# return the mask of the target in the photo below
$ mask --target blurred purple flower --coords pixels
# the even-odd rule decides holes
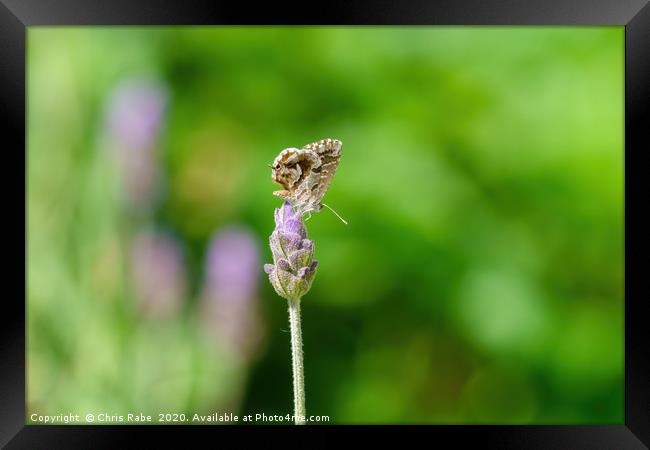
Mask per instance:
[[[165,234],[148,230],[139,233],[132,239],[130,256],[133,285],[138,308],[145,316],[153,318],[166,318],[175,315],[180,309],[187,292],[187,281],[186,277],[183,252],[177,241]]]
[[[143,206],[155,200],[160,176],[155,153],[156,146],[167,103],[167,91],[163,86],[152,80],[134,78],[125,80],[115,88],[108,100],[106,125],[109,143],[115,153],[118,169],[122,177],[124,191],[129,202],[136,206]]]
[[[253,234],[241,227],[231,226],[216,233],[210,242],[206,258],[206,268],[201,309],[203,322],[222,348],[243,358],[251,357],[262,336],[262,325],[259,317],[258,304],[258,291],[260,255],[259,248]]]

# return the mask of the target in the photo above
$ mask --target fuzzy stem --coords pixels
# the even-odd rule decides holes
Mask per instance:
[[[300,299],[293,299],[288,301],[291,338],[293,377],[294,399],[294,413],[296,425],[305,424],[305,418],[306,414],[305,409],[304,371],[303,366],[302,337],[300,311]]]

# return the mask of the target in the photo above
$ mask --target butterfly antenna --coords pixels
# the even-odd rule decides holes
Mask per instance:
[[[330,210],[346,225],[348,225],[348,222],[344,219],[333,209],[327,205],[323,203],[322,205],[326,207]]]

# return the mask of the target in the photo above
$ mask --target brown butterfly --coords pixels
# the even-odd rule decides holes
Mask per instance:
[[[273,191],[273,194],[291,203],[299,215],[313,211],[319,212],[323,206],[330,207],[321,203],[322,199],[330,184],[340,161],[342,142],[335,139],[325,139],[307,145],[300,149],[296,148],[287,148],[281,151],[272,164],[272,178],[274,182],[282,186],[284,190]],[[332,210],[343,222],[347,224],[336,212]]]

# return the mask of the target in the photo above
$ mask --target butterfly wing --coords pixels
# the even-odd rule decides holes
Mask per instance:
[[[320,166],[320,159],[314,151],[307,149],[288,148],[282,151],[275,160],[272,166],[272,178],[274,182],[281,185],[284,189],[272,193],[278,197],[288,201],[299,211],[303,211],[305,206],[308,201],[309,187],[313,185],[314,172],[312,172]]]
[[[273,194],[274,195],[284,200],[291,201],[291,192],[287,190],[277,190],[279,191],[274,191]]]
[[[314,151],[320,157],[320,166],[312,171],[311,177],[309,186],[305,187],[309,189],[309,193],[303,192],[301,197],[304,198],[305,206],[303,212],[314,210],[318,212],[321,208],[321,201],[330,185],[334,175],[339,165],[342,145],[341,141],[334,139],[325,139],[307,145],[302,149]]]
[[[339,164],[342,144],[338,139],[325,139],[306,145],[301,149],[289,148],[282,151],[272,165],[272,177],[274,182],[281,185],[284,189],[272,193],[278,197],[290,202],[299,214],[311,211],[319,211],[322,205],[321,201],[329,186]]]

